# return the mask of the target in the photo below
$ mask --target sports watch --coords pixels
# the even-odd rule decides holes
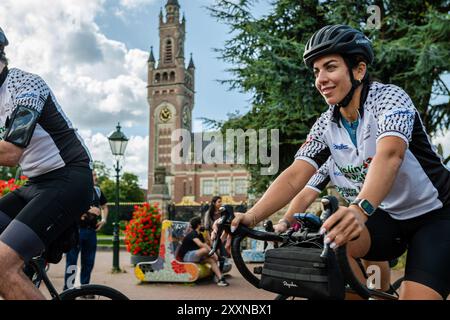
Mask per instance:
[[[351,202],[351,205],[355,205],[359,206],[362,210],[367,216],[371,216],[375,211],[375,209],[371,203],[366,199],[361,199],[357,198]]]

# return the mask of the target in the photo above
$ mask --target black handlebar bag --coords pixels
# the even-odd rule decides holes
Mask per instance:
[[[290,246],[267,250],[265,254],[265,259],[260,282],[260,287],[268,291],[288,296],[302,297],[309,299],[344,299],[345,295],[345,283],[338,266],[334,251],[330,249],[326,257],[320,258],[323,249],[299,246]]]

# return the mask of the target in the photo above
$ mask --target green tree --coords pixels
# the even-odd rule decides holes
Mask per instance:
[[[16,175],[20,175],[21,173],[19,169],[19,167],[12,167],[0,166],[0,180],[8,180],[12,178],[20,178]]]
[[[97,160],[95,161],[94,162],[94,170],[96,171],[97,175],[97,182],[100,186],[105,180],[110,179],[111,175],[111,170],[108,168],[106,166],[103,162]]]
[[[119,181],[120,187],[119,202],[141,202],[145,200],[144,194],[139,186],[139,179],[135,174],[124,172]],[[105,178],[99,185],[109,202],[113,203],[116,199],[116,181],[109,178]]]
[[[295,152],[304,141],[314,121],[327,107],[315,89],[312,72],[305,67],[302,60],[304,46],[312,33],[327,24],[343,23],[359,28],[365,25],[368,18],[367,7],[375,3],[381,8],[382,26],[379,30],[364,30],[373,42],[376,56],[375,64],[368,70],[382,82],[398,84],[408,92],[423,117],[427,131],[432,134],[450,127],[450,117],[449,90],[442,79],[442,75],[449,72],[450,44],[449,1],[424,1],[413,0],[404,3],[399,1],[359,1],[278,0],[273,2],[270,11],[262,17],[255,18],[251,13],[253,6],[257,5],[258,0],[219,0],[208,8],[212,16],[229,26],[231,37],[225,43],[223,49],[215,49],[220,58],[233,66],[228,70],[233,78],[220,81],[228,85],[231,90],[239,90],[252,93],[252,108],[244,115],[237,113],[230,115],[229,120],[223,123],[208,121],[224,131],[229,128],[280,129],[280,173],[292,162]],[[269,184],[276,176],[260,176],[260,165],[246,165],[252,177],[250,190],[256,193],[264,192]],[[432,105],[432,98],[438,95],[446,97],[443,103]]]

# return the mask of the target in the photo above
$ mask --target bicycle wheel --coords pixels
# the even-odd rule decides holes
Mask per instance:
[[[100,285],[82,285],[82,286],[74,288],[69,289],[62,292],[59,296],[61,300],[130,300],[120,292],[112,288],[106,286]]]

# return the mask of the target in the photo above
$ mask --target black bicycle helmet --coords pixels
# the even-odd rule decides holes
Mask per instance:
[[[9,43],[6,37],[6,36],[0,26],[0,47],[6,47]]]
[[[355,80],[352,73],[348,57],[355,55],[359,55],[363,56],[368,64],[372,64],[374,57],[373,49],[370,41],[362,32],[345,25],[330,25],[322,28],[318,31],[314,33],[307,43],[305,49],[303,57],[306,65],[311,69],[315,60],[323,55],[332,54],[341,54],[349,70],[350,79],[352,86],[350,90],[344,98],[340,102],[336,104],[338,108],[345,108],[349,104],[353,97],[355,90],[364,82],[366,82],[368,74],[362,79]]]
[[[314,60],[324,55],[336,53],[346,55],[361,55],[366,58],[368,64],[372,64],[374,57],[373,49],[371,43],[371,42],[362,32],[345,25],[330,25],[322,28],[318,31],[314,33],[307,43],[305,47],[303,58],[306,65],[310,68],[312,68]]]

